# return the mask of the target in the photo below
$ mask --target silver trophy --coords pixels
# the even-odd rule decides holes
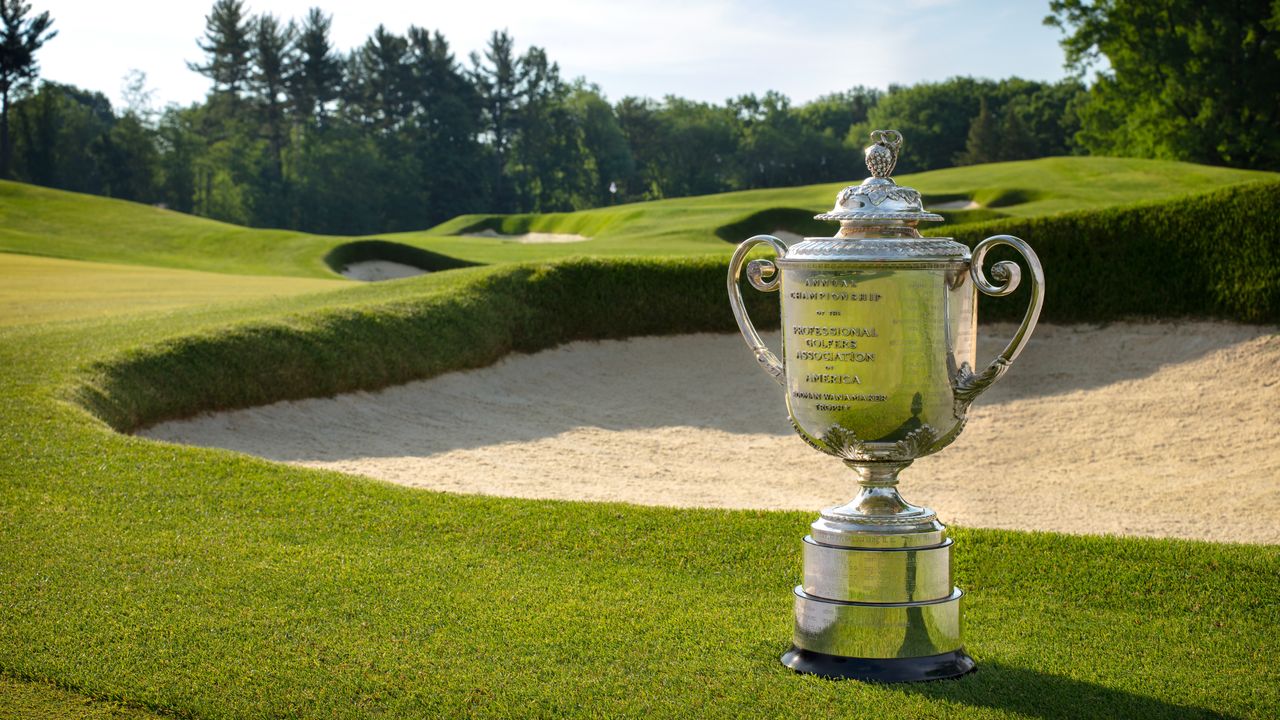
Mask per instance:
[[[952,584],[951,540],[933,510],[908,504],[897,491],[898,474],[914,460],[947,447],[963,429],[969,404],[1008,369],[1033,331],[1042,305],[1044,278],[1036,253],[1020,239],[1005,235],[989,237],[970,249],[950,238],[922,237],[917,223],[944,219],[923,209],[920,193],[890,180],[902,141],[900,132],[873,131],[865,160],[872,177],[839,193],[833,210],[815,217],[841,223],[836,237],[807,238],[788,247],[776,237],[761,234],[742,242],[732,257],[728,275],[728,293],[740,330],[763,369],[784,387],[792,426],[811,447],[839,458],[857,473],[860,490],[849,503],[824,510],[803,541],[804,582],[796,588],[793,647],[781,657],[784,664],[800,672],[881,682],[916,681],[960,676],[975,667],[962,642],[962,592]],[[1001,354],[981,370],[975,369],[977,291],[1000,297],[1015,291],[1021,280],[1020,266],[1007,260],[993,264],[989,282],[981,267],[988,250],[1006,245],[1020,252],[1031,274],[1031,303],[1014,337]],[[744,264],[752,287],[781,293],[782,360],[767,348],[746,314],[738,281]],[[778,258],[747,260],[750,252],[762,244],[771,247]]]

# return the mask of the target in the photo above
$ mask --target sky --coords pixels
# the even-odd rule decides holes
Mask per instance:
[[[962,75],[1054,80],[1064,77],[1058,29],[1042,26],[1048,0],[846,0],[837,3],[808,0],[489,0],[247,0],[249,12],[300,18],[313,5],[333,16],[333,43],[344,51],[361,44],[380,23],[399,33],[412,24],[442,32],[464,64],[470,51],[482,49],[493,29],[508,29],[521,52],[530,45],[543,46],[566,78],[586,77],[613,100],[632,95],[658,98],[668,94],[717,103],[742,94],[778,90],[798,103],[857,85],[883,88]],[[103,92],[118,104],[124,76],[132,69],[145,71],[155,106],[199,101],[210,88],[207,79],[187,69],[186,62],[203,59],[196,43],[213,0],[30,0],[35,12],[49,10],[59,34],[37,54],[43,78]]]

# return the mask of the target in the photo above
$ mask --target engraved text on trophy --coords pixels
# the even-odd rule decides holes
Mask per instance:
[[[851,269],[846,266],[812,266],[790,268],[783,287],[783,344],[787,373],[787,400],[793,421],[804,438],[829,453],[833,428],[864,443],[898,443],[926,425],[941,435],[956,425],[950,366],[956,361],[956,339],[965,331],[948,320],[968,316],[958,311],[968,289],[953,293],[934,272],[891,272],[877,268]]]

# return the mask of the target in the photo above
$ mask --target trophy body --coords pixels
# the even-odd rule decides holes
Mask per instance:
[[[804,578],[796,589],[793,647],[782,659],[792,669],[826,676],[889,682],[955,677],[975,668],[962,643],[962,592],[952,584],[950,555],[952,542],[933,510],[908,504],[897,491],[897,474],[916,458],[941,450],[960,434],[970,402],[1006,370],[1033,329],[1041,306],[1043,278],[1035,253],[1017,237],[990,237],[972,249],[947,238],[923,238],[916,229],[917,222],[942,218],[923,211],[919,194],[888,179],[902,139],[896,131],[876,131],[879,141],[866,151],[873,177],[840,193],[834,210],[816,218],[841,221],[841,230],[832,238],[806,238],[789,248],[772,236],[755,236],[740,245],[731,262],[728,284],[731,302],[745,339],[761,364],[785,389],[788,413],[796,432],[813,448],[841,459],[858,474],[859,492],[848,504],[824,510],[803,541]],[[1018,286],[1021,270],[1011,261],[994,264],[991,284],[980,269],[986,252],[999,244],[1021,251],[1032,273],[1032,303],[1010,346],[981,372],[975,372],[977,292],[1005,296]],[[746,314],[737,282],[745,262],[749,282],[759,290],[780,292],[782,308],[782,360],[764,345]],[[771,245],[778,258],[746,262],[749,251],[760,245]]]

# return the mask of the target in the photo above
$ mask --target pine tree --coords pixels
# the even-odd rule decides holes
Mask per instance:
[[[586,155],[581,124],[568,107],[569,88],[560,78],[558,65],[550,61],[542,48],[533,46],[518,61],[520,107],[515,116],[515,135],[511,153],[513,169],[522,200],[520,210],[539,212],[578,210],[578,199],[591,193],[593,183],[590,176],[596,169]]]
[[[520,64],[514,52],[514,41],[508,33],[495,31],[491,36],[482,61],[480,54],[472,53],[471,58],[472,65],[471,78],[479,95],[494,158],[491,181],[493,189],[494,210],[500,212],[514,210],[513,188],[508,172],[508,162],[515,130],[516,117],[522,105],[521,89],[524,79]]]
[[[291,49],[293,45],[296,29],[292,22],[283,27],[272,14],[264,14],[254,22],[253,67],[251,82],[255,97],[262,115],[263,123],[271,149],[276,179],[282,176],[283,155],[285,140],[285,94],[287,80],[292,70],[293,60]]]
[[[326,15],[318,8],[312,8],[303,20],[294,45],[296,63],[289,82],[290,96],[298,117],[319,125],[326,116],[328,105],[338,98],[343,84],[342,63],[335,54],[329,37],[332,18]]]
[[[1000,132],[1000,152],[998,159],[1004,161],[1030,159],[1037,156],[1037,150],[1035,140],[1012,105],[1007,105],[1003,111]]]
[[[417,27],[410,27],[407,34],[410,47],[410,62],[413,79],[414,119],[409,129],[422,173],[420,183],[426,195],[426,217],[430,220],[486,209],[487,191],[484,153],[478,139],[482,124],[479,97],[463,73],[443,36]]]
[[[206,76],[213,81],[213,94],[228,97],[232,105],[236,105],[250,78],[250,59],[253,47],[250,36],[251,24],[245,13],[243,0],[216,0],[206,20],[206,30],[203,40],[197,40],[197,44],[207,57],[207,64],[188,63],[189,68]]]
[[[989,109],[987,100],[984,96],[980,101],[979,113],[971,122],[964,151],[955,158],[956,165],[968,165],[992,162],[1001,159],[1000,129],[995,118]]]
[[[38,66],[34,57],[36,51],[58,33],[50,29],[52,22],[47,11],[27,19],[32,6],[21,0],[0,0],[0,177],[10,179],[12,171],[12,145],[10,135],[9,117],[11,93],[28,85],[38,72]]]
[[[407,40],[379,25],[364,45],[352,53],[349,65],[350,74],[349,103],[357,112],[361,121],[386,135],[402,125],[411,112],[412,92],[412,76],[409,64]]]

